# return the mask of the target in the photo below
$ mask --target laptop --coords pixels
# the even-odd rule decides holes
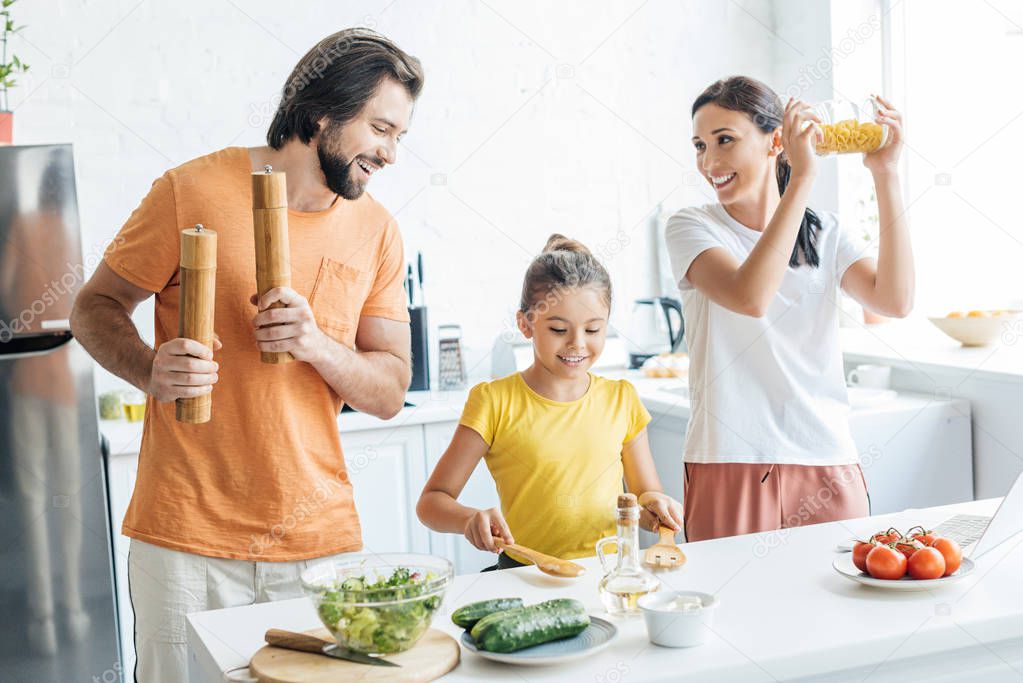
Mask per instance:
[[[963,550],[964,555],[976,560],[991,550],[1023,531],[1023,471],[1017,477],[1012,487],[1002,500],[993,516],[959,514],[948,519],[936,526],[933,531],[939,536],[950,538],[956,541]],[[840,551],[852,551],[852,542],[839,544],[836,549]]]
[[[956,540],[970,558],[976,560],[1023,530],[1023,472],[1021,472],[992,517],[973,515],[956,515],[938,525],[934,530],[936,534]]]

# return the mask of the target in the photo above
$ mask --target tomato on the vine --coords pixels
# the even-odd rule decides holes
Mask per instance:
[[[945,561],[945,570],[943,575],[947,576],[955,572],[960,568],[962,561],[962,551],[959,545],[955,540],[947,538],[939,537],[934,540],[932,547],[940,552]]]
[[[875,547],[874,543],[858,541],[853,546],[852,560],[857,569],[863,572],[867,572],[866,559],[868,553]]]
[[[909,575],[913,578],[923,580],[940,578],[944,575],[946,567],[945,559],[941,552],[933,547],[925,547],[915,552],[909,559],[907,565]]]
[[[903,535],[896,529],[890,528],[886,531],[882,531],[875,534],[869,540],[882,544],[887,544],[897,542]]]
[[[920,541],[925,546],[930,546],[937,537],[933,531],[927,530],[920,526],[916,526],[909,530],[907,537],[911,539]],[[913,531],[918,529],[920,531]]]
[[[906,574],[907,566],[907,560],[904,554],[888,545],[880,545],[875,547],[867,554],[866,563],[868,573],[874,578],[894,580],[902,578]]]

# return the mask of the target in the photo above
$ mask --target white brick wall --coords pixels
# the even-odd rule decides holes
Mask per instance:
[[[593,2],[382,0],[374,2],[183,0],[178,2],[55,0],[15,5],[17,20],[29,26],[15,47],[33,69],[11,96],[16,109],[15,138],[18,143],[74,142],[85,251],[100,250],[164,169],[226,145],[261,145],[282,81],[300,55],[324,35],[346,26],[369,24],[423,60],[428,80],[398,164],[373,181],[370,191],[399,218],[408,253],[425,252],[431,323],[460,322],[472,358],[479,359],[513,314],[524,268],[551,231],[565,232],[600,250],[624,232],[630,245],[607,259],[618,292],[615,319],[626,331],[631,299],[653,293],[651,215],[660,202],[669,209],[712,199],[692,170],[688,106],[701,89],[717,77],[743,72],[783,88],[795,78],[802,55],[811,60],[829,39],[827,0]],[[145,305],[136,317],[145,337],[152,339],[151,308]],[[811,97],[827,96],[827,82],[816,85]],[[833,209],[830,191],[822,191],[818,200]],[[111,385],[104,374],[99,389]]]

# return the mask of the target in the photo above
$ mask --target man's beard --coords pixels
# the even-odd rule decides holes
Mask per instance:
[[[336,154],[329,152],[326,148],[323,135],[317,145],[317,153],[321,169],[324,175],[326,184],[331,191],[347,200],[354,200],[359,198],[365,190],[365,183],[358,182],[353,176],[354,160],[346,160],[340,153]]]

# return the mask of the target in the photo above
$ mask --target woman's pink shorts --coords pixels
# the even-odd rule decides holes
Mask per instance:
[[[684,500],[684,531],[688,542],[868,516],[869,503],[865,482],[860,465],[818,466],[779,464],[712,463],[685,463]]]

